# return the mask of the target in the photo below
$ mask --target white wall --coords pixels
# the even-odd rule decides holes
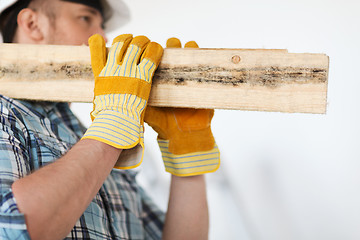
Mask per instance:
[[[328,97],[328,111],[326,115],[273,113],[217,110],[212,125],[214,134],[222,154],[222,164],[219,171],[207,176],[211,219],[210,239],[299,240],[351,240],[360,239],[360,93],[360,82],[357,72],[360,67],[360,26],[360,2],[353,0],[311,0],[294,1],[276,0],[272,1],[260,0],[246,1],[224,0],[219,1],[193,0],[174,1],[158,0],[126,0],[132,14],[132,21],[116,33],[111,34],[110,38],[122,33],[132,33],[136,35],[146,35],[152,40],[164,45],[168,37],[178,36],[182,41],[196,40],[201,48],[285,48],[292,52],[300,52],[325,53],[330,56],[330,67]],[[165,208],[169,176],[164,173],[154,134],[148,126],[146,130],[147,157],[144,162],[139,178],[161,207]],[[75,111],[89,124],[88,114],[91,105],[74,104]]]

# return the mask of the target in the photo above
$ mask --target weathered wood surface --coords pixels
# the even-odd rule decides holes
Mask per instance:
[[[232,109],[244,110],[313,113],[326,113],[329,58],[325,54],[289,53],[285,50],[247,49],[165,49],[161,63],[154,78],[149,104],[155,106]],[[85,46],[23,45],[16,44],[0,44],[0,94],[19,99],[76,102],[91,102],[93,98],[93,88],[94,84],[90,61],[89,49]]]

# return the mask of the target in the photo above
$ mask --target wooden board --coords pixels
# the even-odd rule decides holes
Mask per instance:
[[[155,106],[231,109],[244,110],[311,113],[326,113],[329,58],[325,54],[289,53],[285,50],[247,49],[165,49],[161,63],[155,75],[149,104]],[[16,44],[0,44],[0,94],[19,99],[76,102],[92,102],[94,82],[90,64],[90,56],[88,47],[83,46],[28,45]]]

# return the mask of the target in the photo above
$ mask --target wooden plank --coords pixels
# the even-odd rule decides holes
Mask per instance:
[[[263,111],[314,113],[326,113],[329,58],[325,54],[289,53],[285,50],[247,49],[165,49],[161,63],[154,78],[149,104],[155,106],[231,109]],[[84,46],[27,45],[15,44],[0,44],[0,94],[19,99],[76,102],[91,102],[93,98],[93,89],[94,83],[90,63],[89,48]]]

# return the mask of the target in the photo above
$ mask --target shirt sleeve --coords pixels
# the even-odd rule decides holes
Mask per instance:
[[[161,239],[162,237],[162,233],[165,217],[165,213],[161,210],[158,207],[152,200],[145,192],[140,186],[139,190],[142,200],[142,206],[143,210],[142,215],[142,219],[145,232],[145,239]]]
[[[26,151],[25,144],[25,138],[23,133],[16,120],[15,116],[1,106],[0,113],[0,239],[16,239],[20,240],[25,239],[30,239],[27,229],[24,215],[20,213],[11,189],[12,184],[18,179],[27,175],[30,171],[28,166],[29,161],[29,157]]]

